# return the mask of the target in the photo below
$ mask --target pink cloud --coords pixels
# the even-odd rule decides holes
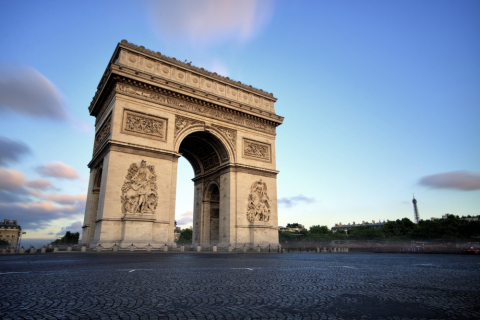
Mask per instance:
[[[52,187],[52,183],[49,181],[45,179],[36,179],[34,180],[28,181],[26,184],[27,187],[34,189],[40,190],[44,190]]]
[[[161,34],[171,39],[186,38],[190,41],[195,43],[200,42],[217,41],[223,39],[236,39],[243,41],[250,39],[260,31],[264,25],[268,23],[273,14],[274,1],[268,0],[199,0],[193,1],[178,0],[174,1],[150,1],[149,12],[152,20],[155,26]]]
[[[420,179],[419,184],[426,186],[433,188],[442,189],[456,189],[465,191],[480,190],[480,174],[476,172],[460,171],[454,171],[442,173],[426,176]]]
[[[180,219],[177,219],[176,221],[178,225],[186,225],[192,222],[193,222],[193,212],[191,211],[187,211],[183,213],[182,212]]]
[[[23,174],[17,171],[13,170],[9,170],[0,168],[0,189],[3,190],[10,190],[20,188],[22,188],[24,183],[24,178]]]
[[[49,195],[45,195],[44,194],[43,199],[66,205],[70,204],[81,203],[85,203],[86,201],[86,194],[71,195],[63,194],[51,194]]]
[[[0,75],[0,112],[4,109],[9,109],[15,112],[27,114],[31,116],[42,117],[58,120],[67,120],[67,116],[64,99],[54,84],[36,70],[28,66],[14,66],[7,68],[2,68]]]
[[[0,203],[0,216],[9,217],[14,217],[24,229],[32,229],[36,230],[48,226],[50,222],[56,219],[63,218],[81,217],[83,215],[85,208],[85,203],[77,203],[70,205],[62,205],[58,206],[54,205],[49,202],[43,201],[44,202],[24,203]]]
[[[45,165],[41,166],[37,168],[37,172],[38,172],[44,176],[51,177],[61,178],[66,179],[76,179],[80,178],[78,173],[74,168],[67,165],[61,162],[55,162],[53,163],[48,163]]]

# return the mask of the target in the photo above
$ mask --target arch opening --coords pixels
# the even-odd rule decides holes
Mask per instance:
[[[221,208],[220,185],[220,170],[216,170],[232,161],[227,148],[221,140],[211,132],[205,131],[199,131],[190,133],[184,137],[179,146],[179,152],[192,166],[194,173],[194,191],[192,225],[192,244],[213,245],[219,243],[221,239],[220,233],[221,227],[220,217],[222,216]],[[185,190],[178,190],[179,193],[185,193]]]
[[[230,160],[229,154],[223,143],[211,133],[206,131],[199,132],[193,132],[185,137],[180,144],[179,151],[190,163],[192,166],[196,177],[214,170],[220,166],[229,162]]]

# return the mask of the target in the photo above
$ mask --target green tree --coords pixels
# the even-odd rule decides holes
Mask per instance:
[[[60,239],[54,240],[56,241],[51,242],[51,244],[70,244],[75,245],[73,244],[78,244],[78,242],[80,235],[78,232],[74,233],[70,232],[71,231],[66,231],[66,234]]]
[[[314,225],[315,226],[311,226],[309,229],[310,234],[323,235],[329,234],[331,233],[330,229],[326,226]]]
[[[178,238],[177,243],[184,243],[184,244],[188,243],[192,243],[192,239],[193,233],[192,229],[191,229],[187,228],[189,229],[184,229],[181,231],[179,239]]]
[[[380,239],[384,239],[384,233],[383,233],[381,228],[375,228],[371,226],[360,226],[353,228],[351,231],[351,237],[358,240],[369,240]]]
[[[288,223],[286,227],[289,228],[298,228],[299,226],[299,224],[297,223]]]
[[[382,232],[384,233],[386,238],[393,239],[399,238],[399,239],[408,237],[418,226],[408,218],[402,218],[404,219],[394,221],[390,221],[385,224],[382,228]]]
[[[292,233],[291,232],[279,231],[279,241],[280,243],[284,243],[288,241],[294,241],[296,240],[296,236]]]
[[[9,241],[4,240],[0,240],[0,246],[7,246],[11,244],[8,242]]]

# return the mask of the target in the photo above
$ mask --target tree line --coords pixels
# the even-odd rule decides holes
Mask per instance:
[[[433,240],[439,239],[468,240],[478,237],[478,241],[480,241],[480,221],[468,221],[453,215],[448,215],[446,219],[430,220],[421,220],[416,224],[407,218],[399,219],[385,223],[382,227],[375,228],[371,226],[358,226],[351,229],[346,233],[342,231],[333,232],[326,226],[315,225],[310,227],[309,230],[303,229],[295,233],[284,231],[279,231],[279,239],[280,243],[291,242],[345,240]]]

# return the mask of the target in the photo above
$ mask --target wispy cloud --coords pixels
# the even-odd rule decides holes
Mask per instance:
[[[4,169],[0,168],[0,190],[12,190],[20,188],[22,188],[24,184],[25,180],[23,174],[20,172],[13,170]]]
[[[154,25],[160,33],[169,39],[177,39],[186,40],[194,44],[220,41],[226,39],[233,39],[241,41],[245,41],[255,36],[270,19],[273,13],[274,2],[270,0],[198,0],[194,1],[184,0],[177,0],[175,1],[150,1],[148,9],[149,13]]]
[[[46,190],[52,188],[53,188],[53,186],[51,182],[45,179],[36,179],[34,180],[28,181],[26,184],[27,187],[37,190]]]
[[[432,188],[441,189],[454,189],[466,191],[480,190],[480,174],[476,172],[460,171],[451,171],[453,172],[448,172],[431,175],[426,176],[420,179],[419,184]]]
[[[47,200],[55,202],[59,204],[68,205],[73,205],[79,203],[85,203],[86,201],[86,194],[71,195],[63,194],[51,194],[49,195],[45,195],[42,197],[46,200]]]
[[[298,205],[302,203],[312,203],[316,201],[315,198],[311,197],[313,198],[306,197],[300,194],[300,195],[292,197],[285,197],[278,199],[278,203],[288,208]]]
[[[62,228],[56,235],[58,236],[63,235],[61,236],[65,235],[66,231],[69,231],[74,233],[77,232],[81,233],[82,222],[80,221],[76,221],[70,225]]]
[[[178,225],[185,225],[189,224],[193,222],[193,212],[191,211],[187,211],[183,213],[182,212],[180,219],[177,219],[176,221]]]
[[[30,147],[24,143],[20,141],[15,141],[3,136],[0,136],[0,165],[5,166],[9,163],[14,163],[19,162],[20,158],[24,155],[31,153]]]
[[[42,166],[37,167],[37,172],[46,177],[51,177],[67,179],[73,180],[74,179],[79,179],[79,175],[77,171],[72,167],[65,164],[61,162],[55,162],[51,163],[48,163]]]
[[[48,180],[38,179],[30,181],[26,181],[24,175],[19,171],[0,168],[0,216],[15,219],[20,223],[23,229],[37,230],[46,228],[54,221],[61,218],[75,218],[77,219],[83,215],[85,210],[86,194],[81,194],[73,195],[52,193],[50,194],[43,194],[40,190],[57,190]]]
[[[9,217],[14,217],[21,224],[23,229],[27,229],[38,230],[47,227],[53,220],[68,217],[70,218],[75,217],[80,217],[84,214],[85,207],[85,203],[78,203],[74,205],[66,205],[58,206],[54,205],[49,202],[43,201],[44,202],[20,203],[0,203],[0,216]]]
[[[36,70],[28,66],[22,66],[14,65],[7,68],[3,67],[0,70],[0,112],[9,109],[15,112],[27,114],[31,116],[48,118],[56,120],[67,120],[67,113],[65,109],[65,102],[59,91],[54,84]]]

